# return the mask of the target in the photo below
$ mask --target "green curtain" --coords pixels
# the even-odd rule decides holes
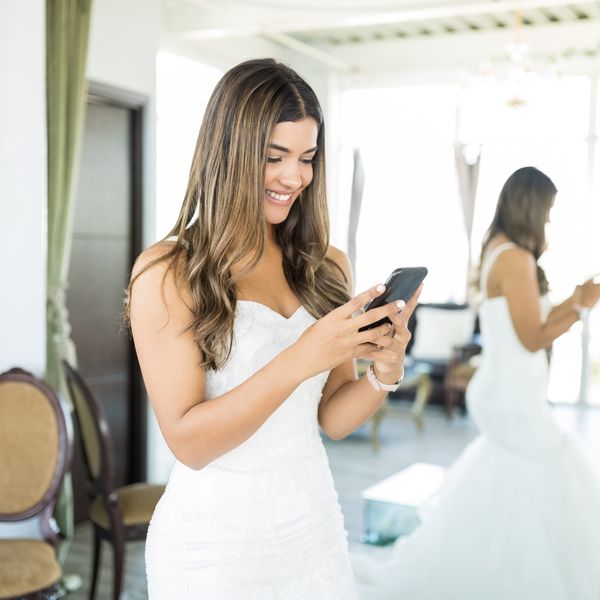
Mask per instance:
[[[46,380],[64,399],[68,398],[60,361],[64,358],[76,364],[75,348],[70,336],[70,328],[66,303],[66,294],[74,211],[74,196],[85,112],[86,66],[91,6],[91,0],[46,0],[46,69],[48,206],[47,289]],[[64,561],[74,527],[71,477],[67,475],[55,514],[60,529],[67,541],[61,548],[60,558]]]

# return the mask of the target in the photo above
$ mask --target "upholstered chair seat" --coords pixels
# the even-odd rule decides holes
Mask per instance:
[[[131,526],[145,524],[149,522],[158,501],[164,492],[165,485],[150,485],[142,483],[140,484],[133,484],[117,488],[114,492],[117,498],[118,504],[121,510],[122,520],[126,526]],[[98,497],[92,502],[89,513],[90,519],[99,526],[105,529],[110,529],[110,520],[102,498]]]
[[[42,540],[31,539],[9,540],[0,540],[0,598],[11,598],[24,596],[50,587],[58,582],[61,577],[61,569],[56,557],[56,553],[51,545]]]

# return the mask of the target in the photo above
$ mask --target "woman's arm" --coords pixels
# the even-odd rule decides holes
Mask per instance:
[[[532,255],[522,248],[513,248],[502,253],[495,262],[490,273],[490,278],[494,277],[498,281],[502,293],[507,299],[511,318],[516,334],[525,348],[532,352],[549,347],[555,339],[567,331],[578,319],[578,313],[575,308],[573,298],[568,299],[560,305],[554,307],[546,321],[542,321],[536,263]]]
[[[369,419],[382,404],[387,392],[375,390],[365,376],[357,379],[355,360],[351,359],[342,363],[332,370],[324,387],[319,409],[319,424],[328,437],[337,440],[344,438]],[[389,331],[374,343],[384,347],[377,352],[374,345],[368,354],[363,356],[375,361],[374,367],[377,378],[382,382],[393,384],[402,376],[404,353],[410,337],[406,324],[418,300],[418,293],[409,303],[400,316],[396,312],[389,318],[394,322],[394,327],[398,333],[392,338]],[[350,295],[352,295],[352,273],[346,254],[331,246],[329,256],[342,268],[346,276]],[[384,364],[381,357],[388,359]]]
[[[577,293],[575,292],[561,303],[555,306],[553,306],[546,320],[546,325],[551,325],[564,320],[572,319],[574,315],[577,321],[578,315],[578,311],[581,306],[577,300]]]
[[[582,284],[577,286],[571,295],[562,303],[554,307],[549,314],[548,318],[548,322],[552,322],[563,319],[574,312],[578,315],[581,309],[585,308],[589,309],[593,308],[600,298],[600,283],[594,283],[594,279],[589,279]]]
[[[186,330],[192,318],[190,310],[191,298],[176,284],[172,269],[166,273],[166,264],[161,262],[143,272],[132,287],[130,302],[131,325],[137,353],[148,395],[164,438],[177,458],[192,469],[199,469],[246,441],[286,399],[302,381],[362,354],[371,348],[368,343],[382,336],[383,327],[357,334],[357,328],[394,312],[389,305],[369,312],[378,313],[351,319],[351,314],[379,293],[374,288],[360,295],[309,327],[297,342],[277,355],[273,360],[237,387],[215,398],[205,399],[205,373],[201,366],[202,356],[190,330]],[[169,244],[159,244],[143,253],[136,263],[134,277],[148,263],[164,254],[169,249]]]

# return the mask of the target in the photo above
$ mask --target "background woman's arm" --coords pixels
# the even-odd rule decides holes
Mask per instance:
[[[502,294],[507,298],[510,314],[516,334],[525,348],[532,352],[549,347],[555,339],[567,331],[578,319],[578,314],[574,307],[571,298],[556,307],[552,310],[548,319],[544,322],[541,315],[540,297],[535,260],[530,253],[520,248],[514,248],[504,252],[499,256],[490,273],[499,283]]]
[[[576,293],[574,293],[561,303],[553,307],[547,317],[546,324],[552,325],[557,322],[565,321],[566,322],[575,318],[575,322],[578,318],[578,311],[580,307]]]

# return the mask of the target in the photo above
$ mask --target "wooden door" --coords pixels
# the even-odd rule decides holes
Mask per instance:
[[[143,478],[145,470],[143,449],[145,445],[145,428],[140,423],[145,418],[131,340],[121,327],[121,317],[123,293],[128,281],[133,258],[137,254],[141,216],[136,201],[140,191],[135,189],[139,179],[136,170],[141,161],[135,152],[140,149],[135,139],[138,116],[130,107],[93,101],[88,103],[77,192],[67,301],[72,329],[72,336],[77,348],[79,369],[99,402],[108,422],[111,439],[114,485],[120,486]],[[80,440],[76,438],[74,446],[73,474],[77,523],[87,518],[88,502],[84,485]]]

